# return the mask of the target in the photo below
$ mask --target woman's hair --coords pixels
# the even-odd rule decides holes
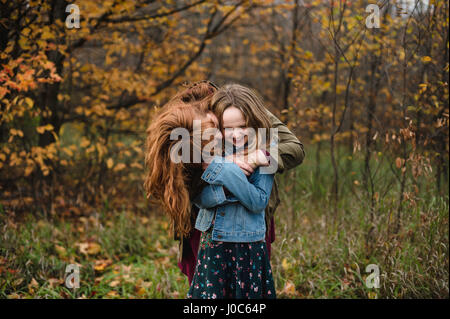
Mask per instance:
[[[145,178],[144,187],[146,191],[147,198],[160,204],[169,217],[174,230],[178,234],[185,235],[189,234],[191,227],[190,213],[191,207],[188,185],[189,172],[196,168],[201,169],[201,163],[175,163],[171,157],[171,153],[175,144],[180,143],[180,140],[171,140],[171,134],[174,129],[179,128],[187,129],[190,135],[190,160],[194,151],[198,151],[198,147],[203,148],[207,141],[201,139],[201,145],[194,145],[193,133],[194,129],[194,120],[201,120],[201,132],[208,128],[215,128],[214,123],[206,117],[207,111],[203,110],[201,103],[195,102],[189,103],[173,100],[162,108],[156,117],[146,131],[147,135],[145,149],[145,164],[147,168],[147,173]]]
[[[183,103],[191,103],[196,102],[198,107],[203,110],[208,110],[210,106],[210,101],[213,95],[218,89],[216,85],[209,81],[203,80],[189,84],[185,84],[185,89],[179,92],[173,97],[171,99],[168,103],[176,103],[181,101]]]
[[[228,84],[217,90],[217,92],[212,97],[210,103],[210,108],[216,115],[219,120],[220,129],[224,132],[223,121],[223,115],[225,110],[229,107],[233,106],[239,109],[242,113],[246,122],[246,126],[254,129],[256,133],[258,147],[268,147],[270,138],[269,130],[272,126],[262,99],[256,91],[238,84]],[[262,140],[258,133],[258,128],[266,129],[266,137],[264,141]]]

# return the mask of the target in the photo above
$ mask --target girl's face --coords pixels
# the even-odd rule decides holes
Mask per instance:
[[[223,119],[224,137],[227,141],[232,143],[237,147],[243,147],[247,143],[248,137],[246,123],[244,116],[240,109],[233,106],[229,106],[223,113]]]

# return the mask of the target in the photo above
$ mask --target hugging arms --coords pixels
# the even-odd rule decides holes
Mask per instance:
[[[221,157],[215,157],[211,164],[207,167],[201,178],[208,183],[202,190],[199,195],[195,197],[193,201],[196,206],[201,209],[207,209],[233,202],[239,202],[251,212],[256,213],[262,212],[267,207],[274,178],[274,174],[266,174],[262,173],[258,166],[248,179],[238,165],[233,162]],[[227,196],[224,190],[228,190],[230,194]]]

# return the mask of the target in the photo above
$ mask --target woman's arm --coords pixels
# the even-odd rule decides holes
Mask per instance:
[[[237,199],[241,204],[251,211],[257,213],[261,212],[267,206],[274,179],[274,174],[261,174],[259,167],[248,179],[239,167],[234,163],[219,156],[215,156],[212,161],[201,176],[201,179],[212,185],[225,186]],[[224,197],[223,188],[219,193]]]
[[[278,168],[277,173],[281,173],[285,170],[293,168],[301,164],[305,156],[305,153],[303,145],[297,138],[288,128],[288,127],[269,111],[266,110],[271,122],[273,128],[278,128]]]

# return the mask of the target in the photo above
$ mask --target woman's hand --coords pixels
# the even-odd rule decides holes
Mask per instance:
[[[250,176],[253,172],[254,170],[257,166],[244,160],[244,156],[234,155],[230,155],[226,157],[226,159],[232,161],[237,165],[239,166],[246,176]]]
[[[253,164],[257,167],[262,166],[269,166],[269,162],[266,156],[264,151],[258,149],[254,152],[249,154],[248,157],[249,163],[255,163]]]

